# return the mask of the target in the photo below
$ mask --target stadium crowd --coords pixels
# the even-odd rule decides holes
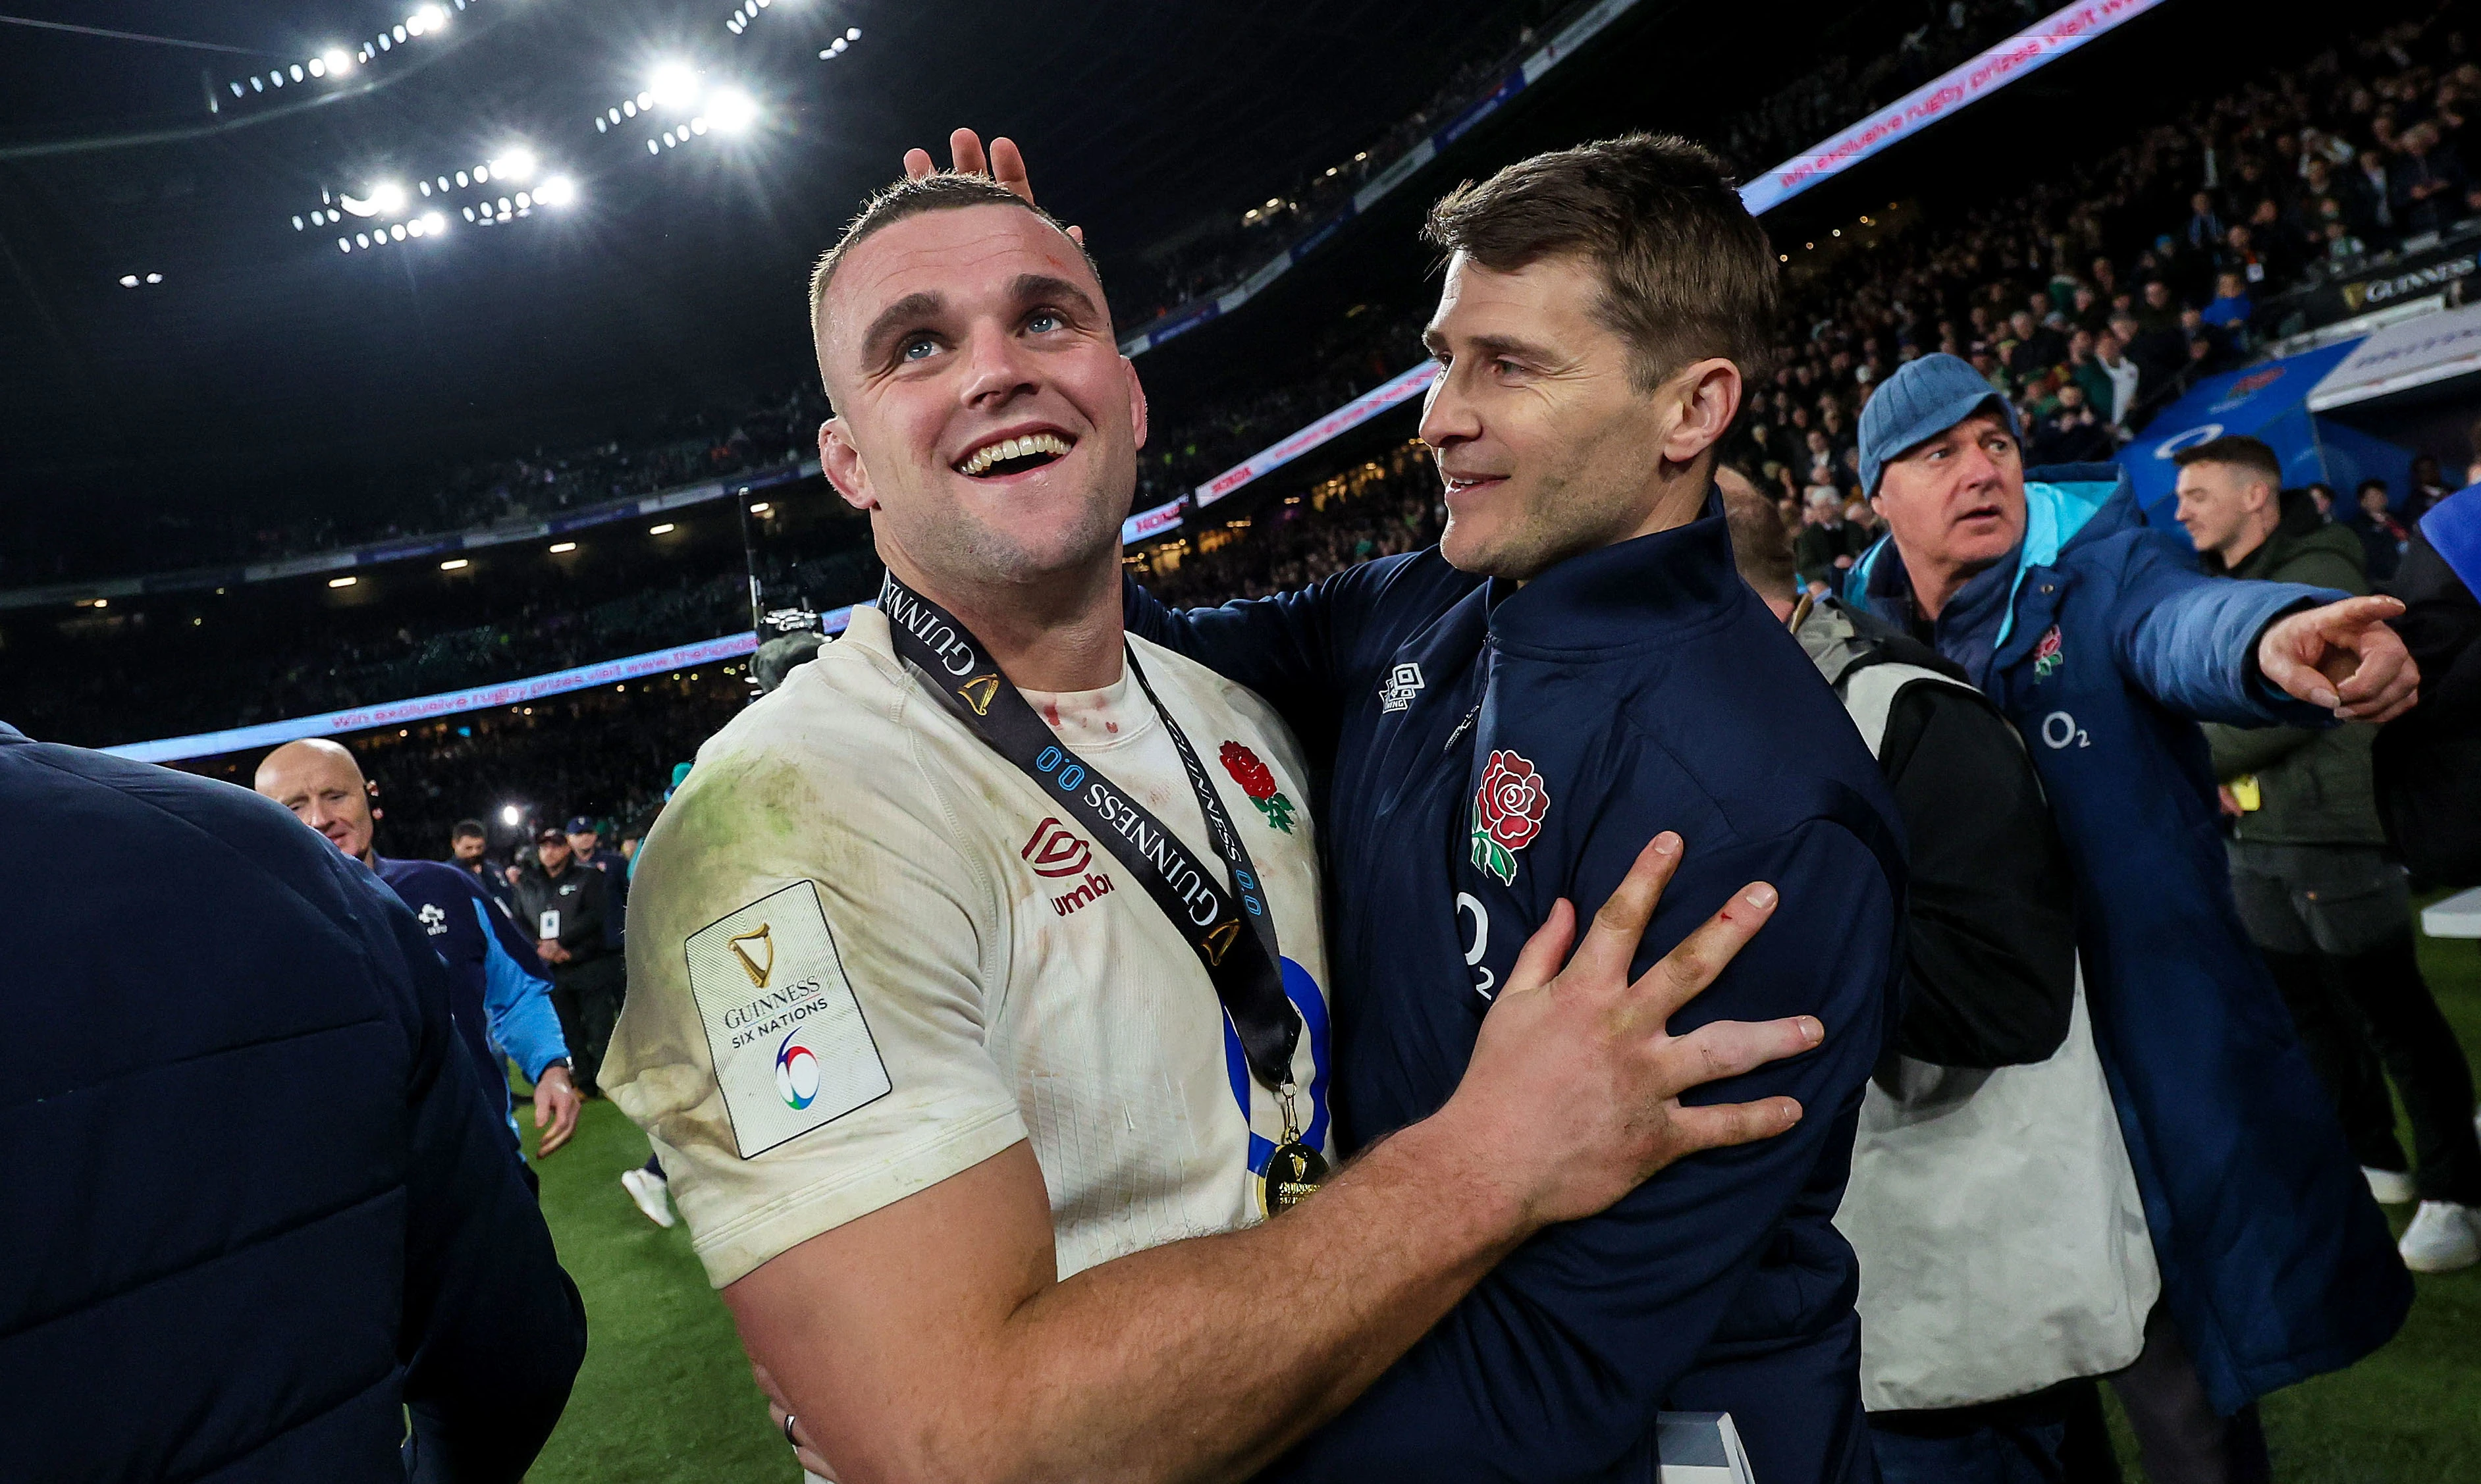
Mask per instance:
[[[2268,645],[2399,575],[2415,606],[2433,599],[2460,614],[2475,610],[2415,525],[2481,465],[2481,440],[2463,482],[2448,481],[2465,451],[2427,451],[2407,490],[2285,491],[2272,452],[2249,439],[2219,439],[2182,454],[2179,512],[2210,576],[2129,558],[2142,534],[2124,495],[2083,512],[2100,537],[2051,553],[2078,601],[2040,646],[2000,658],[2019,609],[2042,599],[2007,586],[1994,554],[1931,602],[1926,520],[1904,512],[1946,497],[1914,456],[1936,444],[2014,471],[2013,499],[2064,500],[2042,468],[2107,459],[2162,404],[2290,327],[2278,301],[2322,270],[2481,218],[2481,194],[2464,175],[2468,106],[2481,102],[2481,70],[2444,10],[2199,104],[2003,200],[1893,208],[1841,248],[1788,273],[1790,333],[1737,423],[1713,424],[1733,561],[1763,610],[1737,586],[1654,583],[1677,611],[1654,618],[1610,600],[1620,584],[1577,579],[1603,547],[1561,557],[1528,579],[1582,612],[1569,627],[1645,671],[1624,705],[1577,704],[1584,648],[1537,654],[1534,690],[1521,685],[1523,655],[1500,656],[1502,695],[1567,706],[1556,728],[1540,717],[1430,708],[1421,723],[1449,726],[1444,746],[1397,748],[1445,778],[1452,847],[1445,853],[1459,868],[1467,843],[1464,760],[1437,764],[1480,717],[1482,727],[1532,725],[1536,752],[1565,730],[1589,739],[1595,764],[1627,754],[1627,769],[1596,807],[1568,795],[1585,761],[1560,775],[1561,804],[1600,826],[1651,797],[1687,798],[1710,779],[1731,775],[1733,808],[1813,767],[1852,860],[1821,867],[1809,853],[1769,856],[1812,921],[1859,926],[1806,942],[1778,931],[1760,951],[1781,944],[1814,969],[1802,985],[1844,975],[1867,993],[1838,1002],[1867,1025],[1883,1009],[1886,1054],[1809,1039],[1790,1057],[1849,1072],[1849,1106],[1814,1121],[1879,1157],[1873,1197],[1733,1217],[1765,1238],[1732,1273],[1681,1284],[1680,1311],[1707,1322],[1779,1327],[1741,1348],[1768,1353],[1714,1358],[1735,1341],[1697,1339],[1668,1374],[1740,1373],[1713,1382],[1746,1419],[1792,1418],[1764,1447],[1815,1444],[1815,1477],[1868,1477],[1869,1450],[1897,1481],[2067,1475],[1983,1471],[1990,1447],[2020,1445],[2062,1466],[2099,1437],[2102,1462],[2074,1465],[2077,1479],[2114,1478],[2095,1377],[2112,1376],[2158,1484],[2262,1484],[2271,1474],[2255,1398],[2306,1377],[2352,1364],[2391,1336],[2413,1302],[2404,1269],[2443,1270],[2481,1263],[2481,1152],[2470,1132],[2470,1078],[2414,959],[2406,878],[2382,820],[2377,777],[2410,690],[2353,715],[2372,725],[2327,726],[2375,691],[2313,633],[2298,653]],[[538,1120],[555,1115],[570,1080],[592,1096],[627,993],[621,940],[636,843],[683,783],[692,752],[739,715],[753,686],[745,661],[394,729],[354,738],[352,750],[322,741],[190,761],[189,769],[254,787],[317,833],[228,795],[166,789],[136,769],[0,730],[0,771],[26,802],[0,822],[25,914],[42,920],[45,938],[27,955],[46,982],[177,981],[186,971],[264,979],[267,1010],[313,1027],[314,1045],[351,1062],[376,1089],[346,1109],[377,1133],[344,1158],[310,1132],[272,1136],[273,1157],[305,1171],[353,1168],[332,1189],[303,1185],[285,1217],[306,1235],[303,1267],[352,1266],[351,1211],[374,1203],[405,1216],[403,1314],[365,1325],[353,1360],[375,1375],[340,1371],[315,1407],[380,1456],[401,1448],[408,1478],[521,1473],[564,1406],[586,1341],[582,1305],[533,1206],[528,1166],[508,1157],[499,1084],[511,1055],[537,1089]],[[418,629],[396,604],[236,603],[211,626],[172,605],[138,615],[89,612],[74,633],[13,646],[1,716],[49,742],[121,741],[137,716],[149,736],[300,715],[416,692],[487,683],[744,628],[752,601],[798,598],[825,608],[868,595],[880,576],[859,526],[840,509],[768,541],[745,575],[739,548],[638,560],[598,573],[424,591],[431,613],[449,617]],[[1423,443],[1373,429],[1125,557],[1145,591],[1126,598],[1148,641],[1173,647],[1182,623],[1149,609],[1146,594],[1174,608],[1294,589],[1437,541],[1446,519],[1437,469]],[[391,505],[391,528],[536,516],[546,510],[799,459],[824,408],[814,392],[712,419],[648,442],[465,468],[412,505]],[[1417,316],[1375,305],[1305,345],[1311,370],[1196,415],[1137,458],[1141,508],[1191,487],[1202,478],[1393,372]],[[1908,85],[1998,32],[2014,7],[1954,4],[1892,57],[1771,97],[1726,137],[1736,151],[1770,150],[1779,136],[1815,129],[1827,96],[1882,95]],[[1946,1134],[1981,1138],[1977,1149],[1905,1145],[1882,1113],[1909,1087],[1943,1108],[2027,1097],[2013,1108],[2112,1229],[2100,1237],[2030,1208],[2026,1181],[2005,1159],[1971,1162],[2023,1138],[2020,1126]],[[1870,1293],[1849,1275],[1867,1262],[1923,1290],[1910,1296],[1924,1311],[1946,1302],[1964,1328],[1921,1348],[1973,1383],[2024,1358],[2038,1379],[2014,1392],[1942,1393],[1888,1378],[1884,1355],[1864,1352],[1854,1308],[1887,1300],[1877,1277]],[[1531,763],[1490,751],[1491,777],[1524,765],[1510,791],[1473,796],[1471,883],[1530,846],[1528,887],[1556,872],[1580,880],[1608,845],[1536,844],[1547,806]],[[2023,745],[2030,689],[2065,664],[2091,727],[2104,736],[2096,765],[2062,764]],[[738,932],[683,972],[716,969],[734,996],[768,990],[779,950],[801,951],[795,930],[704,915],[705,928]],[[188,1093],[235,1119],[267,1116],[248,1097],[270,1080],[252,1041],[177,1044],[184,1058],[215,1070]],[[184,1190],[229,1150],[200,1134],[150,1141],[104,1129],[105,1157]],[[1267,821],[1241,820],[1269,858],[1278,848],[1308,851],[1272,773],[1248,745],[1225,741],[1219,758]],[[1840,1380],[1865,1373],[1873,1414],[1855,1435],[1814,1442],[1834,1431],[1784,1356],[1818,1349]],[[110,924],[96,905],[129,897],[132,875],[149,915],[154,974],[107,973],[84,950]],[[1945,1007],[1946,974],[1986,989],[2001,980],[2027,1002],[2033,1027],[1944,1024],[1915,1017],[1914,1006]],[[1285,221],[1235,247],[1192,244],[1195,256],[1166,259],[1163,294],[1216,281],[1233,264],[1213,254],[1280,246]],[[800,1113],[818,1095],[799,1071],[789,1028],[751,1107]],[[79,1324],[95,1326],[127,1286],[94,1263],[61,1262],[81,1284],[61,1306]],[[1756,674],[1776,683],[1749,688],[1808,706],[1750,714],[1796,720],[1768,728],[1718,705],[1717,687]],[[1854,675],[1876,667],[1943,699],[1904,710],[1854,699]],[[2013,1256],[2023,1280],[1960,1299],[1969,1244]],[[1657,575],[1695,578],[1727,548],[1711,524],[1704,547],[1662,534]],[[1373,897],[1346,902],[1382,872],[1327,861],[1337,920],[1401,903]],[[1399,665],[1380,692],[1389,713],[1407,712],[1413,693],[1450,685],[1449,664]],[[2201,718],[2211,746],[2227,839],[2207,828],[2205,790],[2186,788]],[[658,1159],[618,1176],[648,1219],[670,1226],[665,1169]],[[270,1344],[312,1353],[329,1315],[282,1305]],[[224,1405],[203,1357],[164,1370],[193,1412]],[[2407,652],[2373,609],[2350,614],[2361,664]],[[1904,1201],[1883,1183],[1906,1159],[1927,1183],[1920,1190],[1981,1189],[1984,1201]],[[36,1477],[67,1476],[80,1449],[150,1445],[46,1438]],[[2152,645],[2086,645],[2086,622],[2157,623]],[[1726,1212],[1740,1198],[1728,1165],[1705,1165],[1699,1199],[1685,1205]],[[1625,1333],[1599,1305],[1537,1275],[1530,1294]],[[2268,982],[2297,1022],[2306,1063],[2249,997]],[[209,1271],[230,1255],[167,1221],[177,1261]],[[180,1300],[141,1292],[147,1326],[180,1349]],[[2260,1249],[2237,1252],[2207,1217],[2279,1213],[2256,1229]],[[74,826],[87,833],[57,879],[35,869],[47,864],[44,831]],[[1863,1165],[1831,1151],[1815,1157],[1833,1178],[1784,1185],[1803,1201],[1819,1190],[1841,1197],[1845,1167]],[[1602,148],[1712,168],[1675,141],[1625,140]],[[1940,769],[1960,734],[1978,728],[1973,790]],[[1476,940],[1468,954],[1459,935],[1439,962],[1484,962],[1489,917],[1472,897]],[[179,1123],[178,1088],[141,1086],[132,1095],[164,1123]],[[271,1285],[287,1259],[254,1233],[240,1252]],[[786,1163],[736,1143],[729,1165],[751,1184]],[[2421,1203],[2409,1236],[2390,1233],[2363,1191],[2386,1204]],[[807,1449],[791,1403],[762,1368],[785,1444]],[[2081,1081],[2025,1095],[2025,1074],[2071,1060]],[[2396,1144],[2389,1081],[2402,1094],[2417,1135],[2411,1157]],[[2320,893],[2351,872],[2358,915],[2319,907]],[[1488,1352],[1495,1386],[1516,1371],[1489,1333],[1455,1348]],[[1860,881],[1844,918],[1812,905],[1828,896],[1821,883]],[[691,1104],[709,1106],[689,1063],[653,1064],[654,1080],[687,1079]],[[1349,809],[1319,803],[1325,840],[1351,838]],[[144,1012],[170,1036],[203,1035],[173,1017],[167,996]],[[261,532],[275,542],[351,538],[343,527]],[[1298,226],[1352,180],[1299,192]],[[1647,1219],[1582,1213],[1545,1246],[1580,1231],[1635,1234],[1592,1222]],[[628,1106],[664,1139],[690,1142],[670,1115]],[[1281,1079],[1283,1149],[1296,1149],[1292,1082]],[[1733,1289],[1730,1315],[1692,1309],[1696,1291]],[[814,718],[819,736],[859,712],[843,698]],[[2318,1078],[2342,1123],[2351,1163],[2316,1100]],[[164,1459],[121,1460],[126,1476],[176,1471]],[[1442,95],[1449,106],[1493,68],[1458,74]],[[1248,1089],[1235,1071],[1243,1150],[1252,1135]],[[1588,1445],[1544,1427],[1521,1448]],[[1660,745],[1643,743],[1635,714],[1660,713]],[[1467,1041],[1478,1013],[1459,995],[1450,1010]],[[118,878],[86,868],[92,861],[145,862]],[[1401,1425],[1384,1448],[1419,1449],[1418,1429]],[[1176,1327],[1214,1305],[1164,1305]],[[1893,866],[1898,818],[1912,849],[1910,866]],[[1763,915],[1777,899],[1769,888],[1738,898]],[[1070,898],[1036,915],[1039,926],[1067,920]],[[38,1046],[46,1065],[77,1060],[59,1047]],[[1709,497],[1703,474],[1686,490],[1687,509]],[[758,1258],[731,1282],[788,1253],[791,1242]],[[1874,546],[1885,565],[1856,574],[1855,562]],[[1643,922],[1627,932],[1620,967],[1636,951]],[[97,1405],[74,1394],[46,1399],[63,1410]],[[338,1438],[279,1445],[345,1451]],[[762,1330],[737,1310],[754,1357]],[[1320,911],[1316,867],[1306,873],[1312,914]],[[1406,121],[1411,139],[1434,123],[1429,112]],[[1373,857],[1388,836],[1361,821]],[[1747,1161],[1789,1158],[1753,1142]],[[1274,966],[1276,998],[1300,995]],[[690,1043],[671,1026],[640,1034]],[[1413,585],[1359,599],[1375,608]],[[392,892],[408,911],[373,911]],[[26,1367],[29,1395],[52,1384]],[[2221,872],[2240,884],[2235,916]],[[829,1139],[812,1142],[810,1157],[832,1159]],[[2076,630],[2073,653],[2062,648],[2061,624]]]

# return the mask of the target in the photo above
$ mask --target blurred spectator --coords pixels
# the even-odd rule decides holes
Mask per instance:
[[[2387,485],[2383,480],[2373,478],[2363,481],[2356,493],[2358,516],[2351,522],[2363,545],[2365,570],[2370,583],[2381,584],[2392,580],[2409,537],[2408,530],[2390,509]]]
[[[561,1414],[586,1349],[586,1315],[451,1020],[449,974],[411,913],[375,877],[248,791],[26,738],[0,724],[0,886],[13,909],[0,932],[0,1041],[11,1059],[13,1097],[0,1123],[15,1158],[0,1202],[0,1310],[13,1316],[0,1339],[0,1457],[15,1479],[520,1480]]]
[[[600,1095],[596,1076],[620,1009],[621,982],[617,956],[606,945],[606,918],[611,909],[604,872],[575,863],[566,833],[546,825],[535,840],[536,865],[519,877],[516,886],[523,924],[537,937],[537,952],[553,973],[554,998],[582,1089]]]

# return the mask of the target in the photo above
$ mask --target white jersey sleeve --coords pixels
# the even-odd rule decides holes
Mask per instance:
[[[734,724],[712,741],[644,843],[630,905],[628,999],[601,1075],[609,1094],[652,1138],[712,1283],[721,1288],[793,1246],[964,1170],[1028,1136],[1009,1080],[988,1050],[997,898],[984,871],[964,853],[899,716],[845,716],[827,729]]]

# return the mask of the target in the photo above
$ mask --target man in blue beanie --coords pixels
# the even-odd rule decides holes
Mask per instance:
[[[2215,786],[2197,721],[2307,725],[2392,718],[2414,704],[2418,671],[2387,623],[2402,605],[2294,585],[2207,580],[2181,533],[2148,527],[2118,466],[2097,463],[2026,471],[2013,409],[1962,359],[1936,353],[1903,367],[1867,404],[1858,428],[1864,484],[1890,531],[1849,572],[1845,600],[1909,631],[1959,665],[2016,724],[2036,763],[2074,865],[2081,951],[2095,1029],[2164,1282],[2142,1357],[2115,1380],[2156,1484],[2263,1480],[2268,1471],[2253,1401],[2270,1391],[2355,1362],[2392,1336],[2409,1307],[2412,1287],[2271,981],[2238,921],[2215,824]]]

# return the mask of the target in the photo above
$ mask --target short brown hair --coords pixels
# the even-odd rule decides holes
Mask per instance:
[[[1587,255],[1606,280],[1598,316],[1630,345],[1633,383],[1648,392],[1682,366],[1706,355],[1729,358],[1752,385],[1764,375],[1780,308],[1776,256],[1717,155],[1678,136],[1637,133],[1519,160],[1478,185],[1468,180],[1432,206],[1423,239],[1497,272],[1514,272],[1548,254],[1570,252]]]
[[[831,280],[847,255],[863,240],[906,219],[931,212],[995,204],[1010,205],[1028,212],[1067,237],[1067,229],[1048,212],[1001,184],[987,173],[951,171],[897,181],[871,195],[835,243],[817,262],[810,280],[809,304],[813,339],[824,382],[824,302]],[[1100,274],[1090,251],[1081,243],[1076,244],[1099,284]]]
[[[2282,463],[2269,445],[2254,437],[2230,434],[2176,452],[2172,461],[2180,468],[2206,463],[2232,466],[2260,478],[2270,488],[2280,491],[2283,483]]]

